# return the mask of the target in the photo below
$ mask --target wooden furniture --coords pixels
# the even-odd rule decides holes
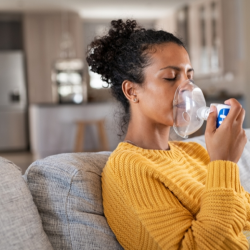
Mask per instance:
[[[59,56],[60,45],[62,37],[62,33],[65,29],[62,22],[63,18],[62,13],[44,13],[46,12],[36,13],[25,13],[23,19],[23,27],[24,45],[26,56],[27,67],[28,95],[29,104],[50,103],[57,103],[57,93],[52,92],[52,84],[51,77],[52,65]],[[72,37],[75,51],[75,56],[78,58],[82,58],[84,45],[83,46],[82,21],[80,17],[77,13],[69,13],[68,16],[69,19],[68,24],[69,30]]]
[[[76,122],[77,128],[75,140],[75,146],[74,151],[76,152],[80,152],[84,151],[84,144],[85,132],[86,126],[90,125],[94,125],[97,126],[98,130],[98,132],[100,147],[95,150],[91,150],[94,151],[108,151],[108,144],[107,137],[105,132],[104,123],[105,122],[104,119],[100,119],[102,120],[83,121],[78,121]]]

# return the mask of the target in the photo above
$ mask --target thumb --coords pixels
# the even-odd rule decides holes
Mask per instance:
[[[213,105],[210,106],[210,111],[207,121],[206,132],[211,133],[213,133],[216,129],[217,112],[217,110],[215,106]]]

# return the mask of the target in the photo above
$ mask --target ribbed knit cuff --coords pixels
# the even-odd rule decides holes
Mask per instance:
[[[237,164],[230,161],[225,161],[220,160],[216,161],[213,161],[208,164],[208,168],[207,169],[208,171],[206,183],[206,187],[207,189],[216,188],[224,188],[233,189],[237,192],[241,192],[241,186],[239,176],[239,170]]]

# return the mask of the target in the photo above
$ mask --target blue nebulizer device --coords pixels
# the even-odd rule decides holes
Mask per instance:
[[[202,90],[198,87],[190,80],[186,80],[186,81],[179,85],[175,93],[173,103],[173,114],[174,122],[173,126],[174,130],[177,134],[183,138],[188,138],[188,135],[192,134],[198,130],[202,125],[204,121],[208,118],[210,112],[210,108],[212,105],[216,107],[217,111],[217,118],[216,127],[218,128],[229,113],[230,107],[229,105],[213,103],[207,108],[206,103]]]

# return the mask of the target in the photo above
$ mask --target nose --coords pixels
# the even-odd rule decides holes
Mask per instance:
[[[187,66],[181,70],[180,75],[180,79],[179,79],[181,82],[190,81],[190,78],[189,67]]]
[[[179,88],[179,91],[182,92],[190,88],[191,87],[190,82],[192,82],[189,78],[185,78],[187,79],[184,79],[184,81],[180,81],[177,86],[176,89]]]

